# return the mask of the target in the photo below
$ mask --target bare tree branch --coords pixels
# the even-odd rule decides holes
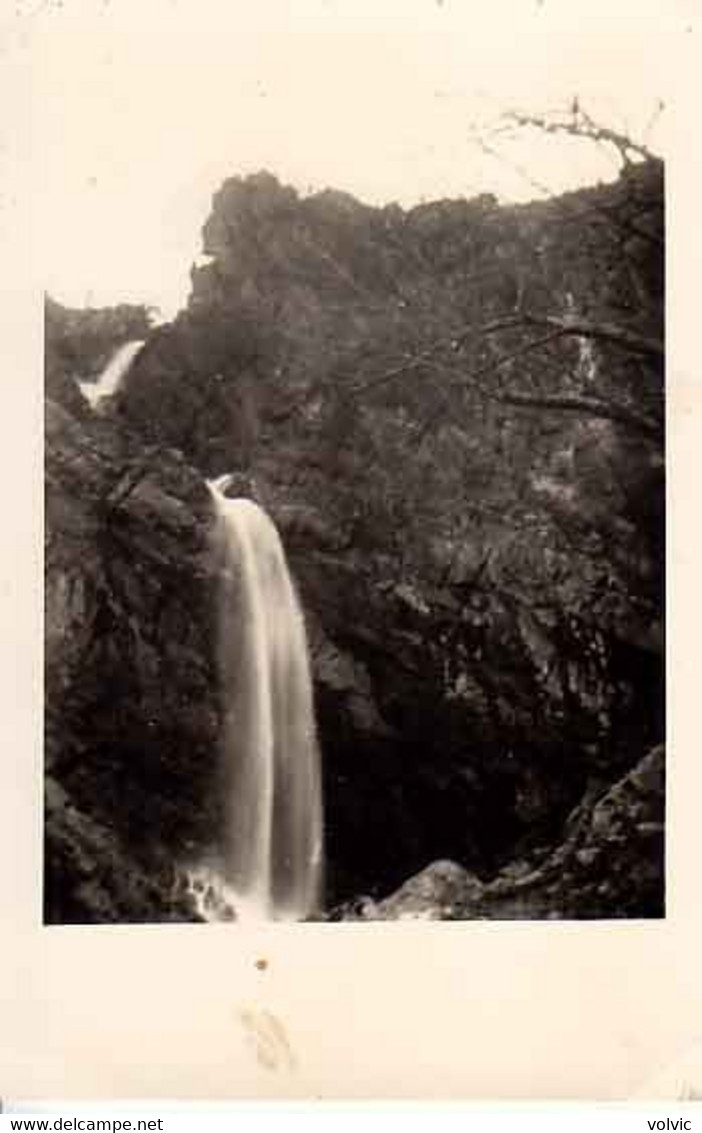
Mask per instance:
[[[504,117],[512,128],[529,126],[547,133],[564,132],[598,142],[608,142],[617,148],[625,165],[633,164],[627,154],[631,153],[661,166],[662,160],[648,148],[607,127],[600,127],[582,111],[576,99],[571,109],[571,118],[567,120],[550,119],[542,115],[527,115],[509,111]],[[577,218],[591,211],[600,215],[615,231],[628,230],[649,242],[661,246],[663,241],[629,217],[625,218],[598,202],[593,202],[586,206],[569,196],[558,197],[552,188],[534,177],[529,171],[488,142],[482,134],[472,131],[472,141],[487,155],[515,172],[544,198],[550,198],[553,204],[558,206],[564,215]]]
[[[593,321],[577,316],[552,316],[521,313],[494,322],[476,330],[471,328],[453,337],[453,341],[460,342],[474,333],[477,337],[529,325],[553,328],[549,333],[527,342],[512,351],[492,359],[483,366],[467,372],[432,357],[440,346],[446,346],[443,339],[418,356],[409,357],[403,362],[379,375],[352,387],[349,392],[354,395],[386,384],[395,379],[415,372],[425,365],[449,374],[453,379],[460,378],[462,384],[472,383],[514,361],[565,336],[587,337],[607,341],[639,354],[660,358],[664,357],[664,346],[659,340],[645,336],[614,323]],[[483,393],[490,395],[490,391],[482,389]]]
[[[576,97],[573,101],[569,118],[561,120],[540,115],[525,114],[511,111],[506,117],[521,127],[532,127],[547,133],[566,133],[572,136],[610,144],[615,148],[626,165],[631,164],[632,154],[643,160],[660,161],[659,157],[645,145],[620,132],[596,123],[580,105]]]
[[[659,441],[662,434],[663,424],[647,416],[625,406],[596,398],[577,395],[553,395],[487,394],[494,400],[502,404],[537,410],[551,410],[573,412],[620,423],[649,438]]]
[[[524,394],[501,392],[482,384],[478,388],[478,393],[488,401],[527,409],[575,412],[587,416],[614,421],[660,444],[663,432],[663,423],[632,408],[606,399],[583,394]],[[415,443],[420,444],[435,425],[445,411],[443,406],[425,420],[415,438]],[[445,373],[450,373],[455,380],[460,375],[464,385],[468,388],[468,382],[487,370],[462,373],[455,368],[433,363],[434,367]],[[501,356],[494,368],[510,360],[512,356]]]
[[[565,335],[594,338],[610,342],[636,353],[660,358],[664,357],[664,344],[659,340],[610,322],[597,322],[578,316],[544,316],[525,313],[521,316],[524,323],[528,325],[553,327],[558,329]]]
[[[436,351],[438,345],[434,345],[418,355],[407,355],[403,361],[380,374],[351,386],[348,392],[353,395],[388,384],[396,378],[405,376],[407,373],[415,371],[431,359],[431,355]],[[441,345],[445,345],[445,340],[441,339]]]
[[[540,314],[517,310],[482,327],[467,326],[446,334],[415,353],[406,353],[393,365],[376,375],[346,375],[344,396],[352,398],[428,369],[443,374],[448,380],[433,387],[442,404],[425,421],[416,436],[420,442],[445,412],[455,412],[450,390],[461,388],[487,400],[528,409],[573,412],[615,421],[659,443],[663,425],[655,419],[588,389],[580,393],[529,394],[511,393],[484,383],[481,379],[564,337],[598,340],[657,363],[665,357],[663,339],[608,319],[590,318],[576,314]],[[645,161],[661,167],[662,159],[647,146],[610,127],[599,125],[580,105],[576,97],[565,115],[554,117],[514,112],[504,116],[513,127],[537,129],[550,134],[567,134],[614,148],[626,167]],[[587,214],[599,214],[618,234],[620,243],[625,246],[625,233],[632,232],[657,245],[662,242],[659,236],[617,209],[591,197],[584,203],[576,196],[556,198],[551,190],[495,150],[479,134],[475,140],[485,152],[517,169],[540,193],[550,198],[568,220]],[[460,367],[454,351],[466,341],[480,342],[499,332],[523,330],[525,338],[529,327],[542,329],[547,333],[526,340],[507,352],[498,354],[471,371]],[[639,297],[643,309],[647,298],[639,286]],[[446,357],[450,348],[455,357]],[[305,408],[298,403],[297,412]]]
[[[411,356],[403,363],[365,382],[352,387],[349,393],[356,394],[383,385],[398,377],[402,377],[425,366],[440,370],[465,384],[467,379],[476,380],[500,368],[510,362],[563,337],[568,332],[560,327],[556,327],[548,333],[523,344],[507,354],[501,355],[475,370],[465,371],[459,367],[444,363],[432,357],[440,347],[446,348],[446,340],[442,339],[430,349],[417,356]],[[469,331],[454,337],[453,341],[459,342],[473,333],[480,335],[481,331]],[[524,320],[520,319],[512,324],[505,319],[503,326],[512,325],[517,326],[524,325]],[[497,329],[496,324],[492,324],[492,330]]]

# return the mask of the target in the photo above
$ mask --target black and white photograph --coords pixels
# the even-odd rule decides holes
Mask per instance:
[[[150,3],[149,36],[136,3],[66,3],[37,8],[48,129],[43,141],[44,485],[43,925],[210,924],[357,923],[659,920],[666,917],[666,470],[665,417],[666,104],[650,22],[611,19],[601,37],[582,29],[576,4],[421,2],[380,5],[362,21],[363,4]]]

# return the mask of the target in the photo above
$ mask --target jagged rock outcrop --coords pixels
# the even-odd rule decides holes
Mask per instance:
[[[217,809],[212,780],[219,730],[219,709],[211,645],[216,577],[209,549],[210,507],[206,487],[177,452],[147,452],[107,424],[73,419],[62,406],[48,402],[46,425],[45,765],[51,788],[47,796],[47,918],[71,919],[82,911],[86,919],[120,919],[130,907],[125,891],[133,896],[132,919],[140,919],[150,889],[139,890],[139,876],[153,879],[208,839]],[[120,880],[112,916],[105,915],[106,895],[96,884],[78,886],[66,862],[73,862],[79,874],[94,874],[86,865],[104,851]],[[160,915],[167,903],[161,892]]]

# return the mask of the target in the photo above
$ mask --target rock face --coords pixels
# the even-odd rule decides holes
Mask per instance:
[[[211,645],[216,580],[209,552],[210,501],[204,484],[177,453],[151,453],[133,445],[112,426],[76,421],[61,406],[48,402],[46,426],[46,645],[45,649],[47,810],[47,919],[86,919],[163,918],[166,899],[148,904],[155,877],[209,839],[217,805],[212,793],[212,769],[219,731],[219,711]],[[109,915],[107,893],[114,884],[114,907]],[[112,880],[100,876],[101,865]]]
[[[303,199],[268,175],[225,183],[203,233],[210,264],[193,272],[192,301],[175,323],[151,332],[109,414],[96,419],[74,386],[89,366],[60,312],[47,342],[50,404],[47,421],[47,893],[49,919],[160,919],[193,915],[172,866],[206,850],[218,821],[215,763],[220,714],[213,660],[214,573],[209,551],[211,512],[203,477],[234,471],[239,491],[260,501],[280,527],[308,617],[325,772],[329,907],[345,908],[361,894],[372,915],[503,916],[656,916],[662,909],[661,782],[646,796],[634,768],[663,738],[662,169],[655,163],[626,170],[617,183],[537,205],[500,210],[491,199],[374,210],[333,192]]]

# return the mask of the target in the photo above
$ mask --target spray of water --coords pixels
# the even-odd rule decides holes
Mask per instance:
[[[321,769],[315,729],[312,685],[304,620],[277,529],[266,513],[251,500],[225,498],[226,477],[209,485],[217,512],[217,540],[220,568],[218,665],[223,699],[222,782],[226,800],[223,862],[220,875],[208,868],[191,875],[191,888],[205,919],[229,919],[232,906],[237,920],[302,920],[319,908],[323,870]]]
[[[81,391],[93,408],[97,407],[103,399],[116,393],[134,358],[143,345],[143,340],[128,342],[122,345],[114,352],[109,361],[95,382],[82,381],[78,383]]]

